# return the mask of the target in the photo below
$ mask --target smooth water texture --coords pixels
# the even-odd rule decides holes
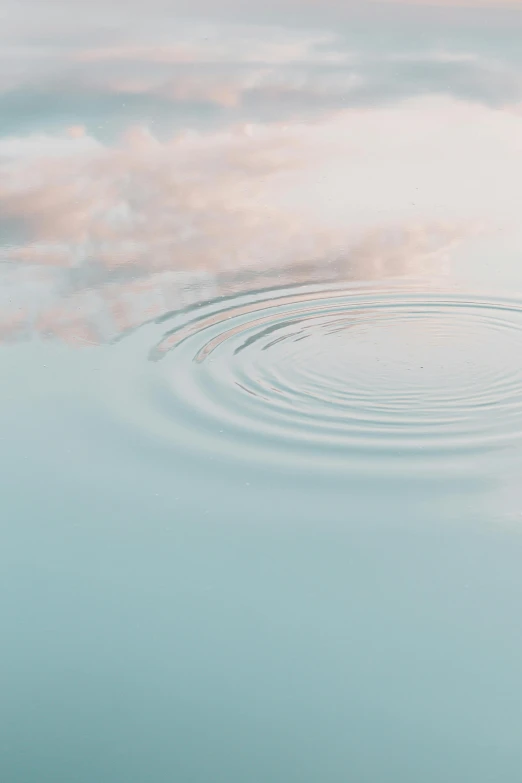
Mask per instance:
[[[145,2],[7,1],[0,11],[0,493],[1,500],[0,613],[2,628],[0,780],[10,783],[482,783],[519,780],[522,764],[522,282],[520,213],[522,170],[522,9],[519,4],[350,3],[285,0],[278,4]]]

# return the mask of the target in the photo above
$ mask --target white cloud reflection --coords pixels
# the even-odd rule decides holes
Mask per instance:
[[[394,100],[423,95],[442,94],[499,106],[522,102],[522,14],[496,11],[493,26],[487,9],[411,9],[399,4],[393,13],[387,6],[328,3],[320,14],[317,4],[300,2],[297,15],[292,3],[280,6],[278,12],[246,3],[227,15],[225,7],[194,7],[191,19],[175,5],[158,3],[110,4],[110,8],[79,3],[67,3],[67,14],[60,3],[31,4],[9,5],[0,22],[0,133],[26,133],[35,127],[55,131],[64,123],[88,125],[89,130],[121,131],[128,123],[137,122],[166,127],[198,124],[306,119],[326,111],[353,106],[387,104]]]
[[[45,2],[45,15],[38,4],[6,4],[0,12],[0,251],[3,299],[0,329],[5,338],[25,336],[35,331],[101,342],[194,298],[215,294],[219,287],[328,278],[380,279],[392,275],[442,274],[454,243],[477,231],[496,230],[517,223],[517,195],[522,172],[522,52],[516,43],[520,20],[508,12],[492,30],[487,11],[410,10],[400,5],[392,15],[382,7],[300,4],[298,17],[290,1],[277,8],[235,7],[194,6],[192,19],[184,18],[174,4],[112,3],[110,10],[94,4]]]

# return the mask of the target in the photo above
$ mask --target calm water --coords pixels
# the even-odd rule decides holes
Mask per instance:
[[[522,773],[522,241],[522,6],[476,5],[312,2],[194,4],[190,12],[173,2],[5,1],[0,13],[0,305],[1,686],[0,777],[8,783],[478,783],[519,780]]]

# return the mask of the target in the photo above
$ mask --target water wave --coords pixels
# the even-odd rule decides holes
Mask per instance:
[[[386,288],[360,285],[347,286],[315,286],[273,290],[217,299],[179,313],[161,324],[162,335],[149,354],[155,363],[147,377],[147,405],[154,410],[158,431],[189,451],[197,450],[223,458],[254,459],[291,468],[404,471],[430,471],[435,467],[449,469],[495,449],[506,448],[522,438],[522,366],[518,359],[522,354],[522,304],[516,300],[465,295],[457,292],[421,291],[403,284]]]

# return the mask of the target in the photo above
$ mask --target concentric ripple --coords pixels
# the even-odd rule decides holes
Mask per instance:
[[[403,287],[388,288],[311,288],[265,292],[217,300],[174,316],[169,329],[154,347],[150,359],[159,360],[149,378],[149,400],[160,419],[160,429],[184,448],[242,460],[255,458],[290,467],[306,464],[324,468],[404,470],[405,459],[410,470],[428,470],[436,463],[449,468],[460,460],[472,458],[522,439],[522,306],[516,301],[465,296],[457,293],[423,292]]]

